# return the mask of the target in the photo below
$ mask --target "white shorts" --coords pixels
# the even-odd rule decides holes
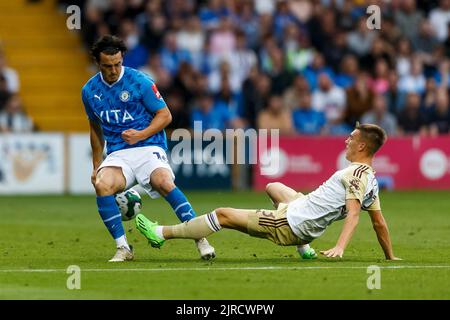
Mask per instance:
[[[151,198],[157,198],[161,195],[151,187],[150,180],[150,176],[155,169],[162,168],[167,168],[171,173],[173,181],[175,176],[168,162],[166,152],[161,147],[155,146],[146,146],[120,150],[113,152],[106,157],[96,172],[105,167],[119,167],[121,168],[126,181],[126,190],[138,184],[146,191]]]

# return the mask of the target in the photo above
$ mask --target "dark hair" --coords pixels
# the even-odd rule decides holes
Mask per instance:
[[[103,53],[107,55],[114,55],[120,52],[123,54],[128,50],[123,40],[115,36],[108,35],[103,36],[95,42],[91,49],[91,54],[98,63],[100,59],[100,53]]]
[[[373,124],[361,124],[357,123],[355,129],[359,130],[361,134],[361,138],[367,143],[367,150],[370,155],[374,155],[385,142],[387,139],[387,135],[384,129],[383,129],[377,125]]]

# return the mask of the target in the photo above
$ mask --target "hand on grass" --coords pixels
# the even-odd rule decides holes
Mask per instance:
[[[344,251],[345,250],[340,247],[336,246],[335,247],[326,251],[321,251],[319,252],[327,257],[331,258],[335,258],[337,257],[342,258]]]

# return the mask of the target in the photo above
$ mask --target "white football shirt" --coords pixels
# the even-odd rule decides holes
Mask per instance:
[[[305,240],[310,241],[322,235],[328,225],[337,220],[343,219],[347,216],[346,204],[346,200],[351,199],[358,199],[363,210],[381,210],[378,193],[378,184],[376,179],[374,170],[368,165],[354,162],[344,169],[336,172],[330,178],[314,191],[289,203],[287,211],[287,219],[291,228],[296,235]]]

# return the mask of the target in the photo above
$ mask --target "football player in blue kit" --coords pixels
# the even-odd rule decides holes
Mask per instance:
[[[122,65],[126,47],[123,41],[115,36],[107,35],[99,39],[92,47],[92,54],[100,71],[85,84],[82,90],[82,100],[90,123],[90,140],[92,151],[93,171],[90,179],[96,191],[98,211],[105,225],[116,243],[117,250],[110,262],[119,262],[133,259],[133,250],[127,241],[118,206],[115,201],[115,195],[139,183],[152,199],[161,196],[169,203],[180,220],[184,223],[197,215],[183,193],[174,183],[175,177],[166,157],[167,143],[164,128],[171,122],[172,116],[154,81],[147,75],[139,71]],[[202,259],[212,259],[215,255],[215,249],[204,238],[195,242]],[[105,140],[107,156],[103,159]]]

